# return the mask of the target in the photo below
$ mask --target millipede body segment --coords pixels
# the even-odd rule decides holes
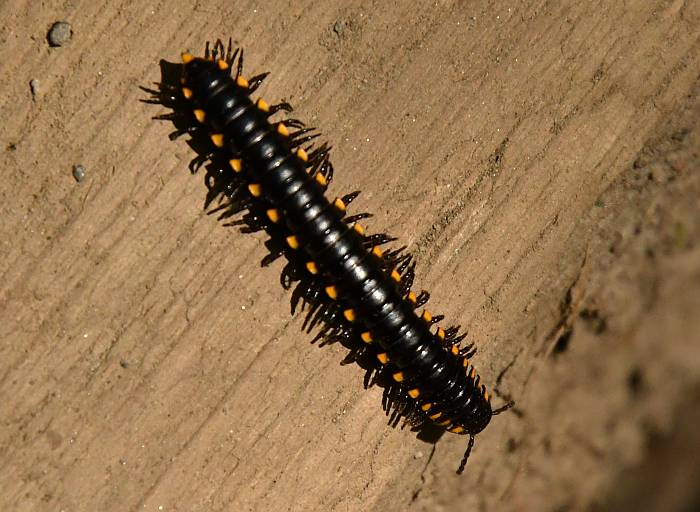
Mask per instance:
[[[401,415],[413,426],[429,421],[448,431],[469,436],[468,447],[458,472],[462,472],[476,435],[485,428],[493,416],[511,404],[493,412],[489,396],[469,358],[476,352],[471,346],[460,348],[459,327],[439,327],[441,318],[422,308],[428,300],[428,292],[412,292],[415,263],[402,249],[394,250],[380,248],[394,239],[383,234],[367,235],[359,221],[369,214],[347,215],[347,207],[359,192],[329,200],[325,192],[333,173],[327,144],[314,148],[309,142],[318,135],[295,119],[272,122],[270,117],[280,111],[292,111],[288,103],[270,105],[261,98],[254,100],[250,98],[267,74],[245,79],[242,74],[242,54],[219,41],[200,58],[187,53],[182,55],[182,76],[178,87],[161,85],[151,101],[171,107],[173,112],[159,118],[185,122],[173,136],[191,133],[199,156],[192,161],[194,169],[208,162],[211,196],[224,196],[230,199],[227,216],[247,209],[247,226],[266,230],[278,246],[269,261],[282,254],[291,262],[294,278],[305,283],[301,295],[311,305],[309,329],[317,324],[323,325],[320,337],[350,340],[360,348],[354,352],[371,355],[378,372],[390,376],[392,395]]]

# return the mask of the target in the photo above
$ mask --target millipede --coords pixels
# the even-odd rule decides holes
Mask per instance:
[[[349,205],[360,193],[356,191],[330,200],[325,193],[334,176],[329,145],[312,143],[320,134],[300,121],[289,116],[293,108],[287,101],[269,105],[263,98],[250,98],[269,74],[265,72],[247,79],[243,77],[243,50],[232,48],[231,38],[227,46],[220,40],[206,46],[203,58],[185,52],[176,68],[177,79],[167,79],[165,71],[156,89],[141,88],[151,96],[143,101],[167,107],[171,111],[154,118],[173,122],[177,129],[169,135],[172,140],[186,134],[196,154],[189,166],[193,174],[204,166],[208,190],[205,208],[218,201],[214,210],[222,220],[241,214],[239,219],[228,222],[246,232],[266,231],[269,253],[261,262],[264,267],[280,257],[287,258],[281,280],[284,288],[292,289],[292,310],[307,308],[302,328],[307,332],[318,329],[312,343],[342,342],[350,350],[343,363],[357,362],[366,370],[365,387],[377,383],[384,388],[382,404],[394,427],[401,421],[417,430],[426,425],[469,437],[457,474],[463,472],[477,436],[493,417],[514,405],[511,401],[494,410],[491,406],[491,397],[470,359],[477,353],[473,344],[461,346],[465,336],[458,326],[442,327],[443,315],[432,315],[425,306],[429,299],[428,291],[413,292],[416,263],[406,247],[390,248],[396,239],[384,233],[368,234],[361,223],[370,213],[348,214]],[[282,111],[285,119],[271,120]]]

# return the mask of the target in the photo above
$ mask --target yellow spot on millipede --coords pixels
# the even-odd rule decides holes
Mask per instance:
[[[260,98],[256,101],[256,105],[258,109],[266,113],[270,112],[269,111],[269,106],[265,100],[261,98]]]
[[[297,237],[293,235],[286,237],[286,240],[287,244],[290,248],[294,249],[298,249],[299,247],[299,242]]]
[[[380,353],[378,354],[377,355],[377,359],[383,364],[387,364],[389,360],[389,358],[387,354],[385,353]]]
[[[224,138],[223,134],[217,133],[210,135],[210,137],[212,142],[215,146],[220,148],[223,147],[224,143]]]
[[[390,276],[395,282],[399,283],[401,280],[401,276],[397,270],[395,269],[391,272]]]
[[[369,344],[370,343],[374,340],[373,339],[371,332],[367,331],[361,333],[361,337],[362,341]]]
[[[247,88],[249,87],[249,83],[248,82],[244,77],[240,76],[239,75],[236,79],[236,83],[239,87],[248,89]]]
[[[417,302],[417,298],[416,294],[412,291],[410,291],[407,297],[409,301],[410,302],[415,305]]]
[[[204,110],[200,109],[196,109],[192,112],[199,123],[204,123],[206,116],[206,114]]]
[[[325,289],[326,294],[332,299],[337,299],[338,295],[337,289],[335,286],[331,285],[332,286],[327,286]]]
[[[280,219],[279,211],[276,209],[267,209],[266,213],[269,219],[274,223],[278,223]]]
[[[347,309],[343,311],[343,313],[344,317],[350,322],[354,322],[355,320],[355,313],[353,309]]]
[[[352,227],[355,232],[360,235],[364,235],[365,231],[362,225],[357,222],[355,222]]]
[[[183,96],[187,99],[191,99],[193,95],[193,91],[190,88],[184,87],[182,89]]]
[[[416,399],[420,394],[420,390],[417,388],[415,388],[408,391],[408,394],[411,398]]]
[[[191,54],[186,52],[181,54],[182,62],[185,64],[187,64],[194,60],[196,58]]]
[[[232,159],[228,161],[231,167],[236,173],[240,173],[242,169],[242,160],[240,159]]]
[[[401,382],[404,380],[404,376],[403,372],[397,372],[392,375],[393,379],[397,382]]]
[[[425,309],[422,314],[421,317],[425,322],[431,322],[432,318],[433,318],[431,313],[426,309]]]
[[[297,157],[304,162],[308,162],[308,155],[306,151],[302,148],[298,148],[300,149],[297,149],[296,154]]]
[[[421,405],[421,410],[425,412],[429,411],[432,407],[432,403],[425,403]]]
[[[376,246],[374,247],[373,247],[371,252],[377,257],[380,258],[382,258],[383,254],[382,250],[377,246]]]
[[[336,209],[340,211],[341,213],[345,213],[346,209],[346,205],[345,204],[340,198],[336,198],[333,203]]]
[[[277,132],[281,135],[285,137],[289,137],[289,131],[287,127],[282,123],[280,121],[277,126]]]
[[[220,58],[217,62],[219,69],[223,71],[229,68],[229,67],[228,63],[221,59]]]
[[[322,187],[326,187],[328,184],[326,177],[322,174],[318,172],[315,177],[316,182]]]
[[[465,431],[464,427],[460,426],[457,426],[450,429],[449,430],[450,432],[458,434],[459,434]]]
[[[442,416],[442,412],[438,412],[436,413],[429,416],[429,417],[431,420],[435,420],[441,417]]]
[[[260,197],[262,190],[261,185],[256,183],[252,183],[248,185],[248,189],[252,196],[255,197]]]
[[[316,274],[318,273],[318,269],[316,264],[312,261],[310,261],[306,263],[306,267],[308,271],[312,274]]]

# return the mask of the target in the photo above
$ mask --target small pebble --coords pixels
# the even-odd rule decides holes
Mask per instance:
[[[85,177],[85,170],[83,166],[81,165],[77,165],[73,167],[73,171],[72,172],[73,176],[77,182],[81,182]]]
[[[47,37],[50,46],[55,47],[59,47],[68,42],[72,36],[72,27],[68,22],[61,21],[53,23],[49,31]]]
[[[333,30],[338,36],[342,36],[343,32],[344,32],[346,23],[342,20],[336,20],[336,21],[333,26]]]
[[[39,90],[39,81],[36,79],[32,79],[30,82],[30,88],[32,96],[35,100],[38,94]]]

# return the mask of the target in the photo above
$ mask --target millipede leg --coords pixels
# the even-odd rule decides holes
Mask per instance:
[[[265,72],[254,76],[249,79],[249,89],[250,93],[255,92],[269,74],[269,72]]]
[[[162,114],[154,116],[153,115],[152,119],[155,120],[174,121],[183,119],[186,117],[180,112],[169,112],[171,113]]]
[[[460,355],[468,359],[471,359],[477,352],[477,348],[473,343],[461,349],[460,350]]]
[[[200,154],[191,160],[188,166],[191,173],[194,174],[208,161],[216,155],[212,152],[204,154]]]
[[[232,50],[232,39],[233,38],[229,37],[225,59],[224,59],[230,67],[231,66],[232,66],[235,59],[236,55],[238,52],[238,47],[233,53]]]
[[[280,102],[280,103],[273,105],[272,104],[269,108],[269,115],[271,116],[280,111],[281,110],[286,112],[290,112],[294,111],[292,105],[286,102]]]
[[[175,140],[183,135],[187,134],[191,135],[197,131],[200,128],[196,126],[188,126],[188,127],[176,130],[170,133],[168,136],[171,141]]]
[[[243,71],[243,64],[244,52],[241,48],[238,58],[236,74],[234,78],[235,79],[242,75]]]
[[[345,222],[348,224],[351,224],[360,220],[368,218],[371,218],[373,215],[369,213],[359,213],[361,214],[356,214],[345,218]]]

